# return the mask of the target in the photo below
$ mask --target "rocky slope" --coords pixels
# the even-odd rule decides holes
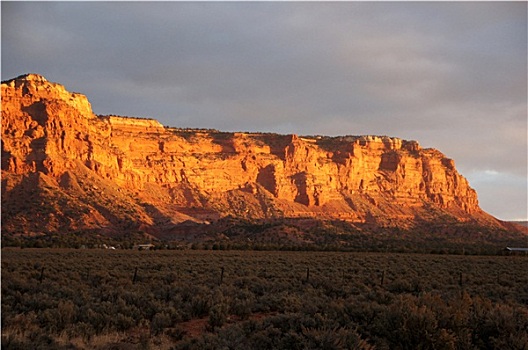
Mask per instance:
[[[228,133],[211,130],[194,130],[165,127],[155,120],[113,116],[95,116],[85,95],[69,92],[61,85],[50,82],[40,75],[28,74],[2,83],[2,234],[47,234],[59,232],[97,232],[103,234],[127,233],[140,231],[159,237],[172,237],[191,232],[190,227],[213,223],[224,217],[270,220],[285,218],[313,218],[325,220],[343,220],[360,225],[366,223],[379,226],[410,225],[416,222],[436,222],[447,219],[496,226],[502,224],[479,209],[476,193],[457,171],[453,161],[435,149],[422,149],[417,142],[382,136],[350,136],[336,137],[281,135],[265,133]]]

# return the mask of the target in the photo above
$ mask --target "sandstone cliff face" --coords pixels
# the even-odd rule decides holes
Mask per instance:
[[[85,208],[79,217],[55,212],[52,217],[61,216],[63,224],[53,227],[107,227],[123,220],[123,207],[130,212],[130,221],[147,231],[156,232],[183,221],[214,220],[227,215],[250,218],[305,217],[336,218],[358,222],[372,221],[385,222],[431,218],[431,213],[453,216],[460,220],[491,220],[479,208],[476,193],[456,170],[453,161],[434,149],[422,149],[417,142],[377,136],[305,137],[260,133],[227,133],[210,130],[190,130],[164,127],[156,120],[94,115],[85,96],[69,92],[61,85],[49,82],[40,75],[30,74],[2,83],[2,151],[3,209],[11,203],[32,174],[40,174],[65,202]]]

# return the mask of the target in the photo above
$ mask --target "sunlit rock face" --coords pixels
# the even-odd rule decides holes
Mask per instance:
[[[113,116],[95,116],[85,95],[68,92],[62,85],[50,82],[40,75],[28,74],[2,83],[2,156],[3,204],[15,206],[15,194],[27,187],[40,188],[44,186],[61,198],[67,207],[81,207],[84,215],[74,216],[65,213],[60,205],[50,205],[53,209],[46,216],[58,222],[56,228],[112,227],[125,209],[136,219],[135,224],[153,232],[183,221],[203,222],[229,215],[250,218],[311,217],[340,219],[357,222],[373,221],[386,223],[418,219],[427,220],[441,213],[462,220],[491,220],[479,207],[476,193],[456,170],[453,161],[435,149],[422,149],[417,142],[382,136],[349,136],[337,137],[282,135],[267,133],[229,133],[212,130],[194,130],[165,127],[155,120]],[[24,222],[23,229],[33,230],[30,216]],[[17,229],[15,224],[9,223],[4,229]]]

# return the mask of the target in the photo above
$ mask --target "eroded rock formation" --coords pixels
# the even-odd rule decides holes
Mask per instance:
[[[456,170],[453,161],[435,149],[422,149],[417,142],[382,136],[350,136],[336,137],[281,135],[266,133],[229,133],[212,130],[193,130],[165,127],[155,120],[112,116],[95,116],[85,95],[69,92],[61,85],[49,82],[42,76],[29,74],[2,83],[2,213],[13,219],[2,225],[4,230],[36,232],[93,228],[123,230],[123,225],[157,234],[179,223],[212,221],[228,215],[250,218],[308,217],[341,219],[356,222],[370,221],[386,224],[416,220],[433,220],[442,214],[462,220],[494,221],[479,209],[476,193]],[[39,215],[41,224],[34,224],[35,207],[48,206]],[[31,189],[34,203],[23,203],[21,196]]]

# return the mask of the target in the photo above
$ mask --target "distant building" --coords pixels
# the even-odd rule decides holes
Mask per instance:
[[[506,247],[506,250],[510,252],[510,254],[518,252],[520,253],[523,252],[526,254],[528,254],[528,248],[509,247]]]

